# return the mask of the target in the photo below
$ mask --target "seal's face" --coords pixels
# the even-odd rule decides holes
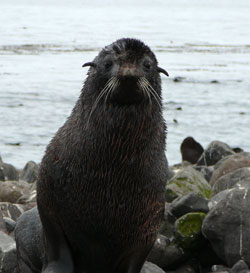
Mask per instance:
[[[159,72],[162,72],[168,75],[166,71],[158,67],[156,58],[150,48],[140,41],[135,39],[121,39],[104,48],[96,58],[93,63],[88,63],[83,66],[93,66],[93,71],[98,79],[99,85],[99,89],[101,97],[105,97],[105,102],[117,103],[121,105],[136,104],[146,101],[152,103],[152,98],[156,99],[160,104],[160,95],[158,90],[160,90],[156,84],[159,83]]]

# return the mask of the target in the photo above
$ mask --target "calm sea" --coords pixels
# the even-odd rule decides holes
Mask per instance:
[[[164,115],[168,125],[168,136],[167,155],[170,165],[178,162],[182,159],[178,148],[185,137],[192,136],[205,147],[213,140],[225,141],[232,146],[239,146],[250,152],[250,0],[177,0],[173,1],[167,0],[125,0],[90,0],[59,0],[9,0],[0,2],[0,154],[5,162],[9,162],[21,169],[29,159],[40,162],[47,144],[69,114],[80,92],[87,70],[80,67],[84,62],[91,61],[102,47],[121,37],[134,37],[142,40],[154,50],[160,65],[169,72],[170,78],[162,76],[164,105]],[[173,81],[177,77],[182,77],[180,82]]]

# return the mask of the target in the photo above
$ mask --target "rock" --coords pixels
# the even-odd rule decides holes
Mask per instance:
[[[210,242],[217,255],[225,262],[227,266],[233,266],[238,261],[244,258],[244,260],[249,266],[250,262],[250,242],[249,238],[250,230],[250,223],[249,219],[250,211],[250,188],[244,189],[233,188],[220,202],[210,210],[203,222],[202,231],[204,235]]]
[[[141,271],[141,273],[166,273],[163,270],[156,265],[152,263],[148,262],[145,262]]]
[[[176,217],[173,216],[169,209],[171,204],[166,202],[165,204],[165,208],[164,215],[160,230],[160,233],[165,236],[170,240],[172,240],[174,238],[175,226]]]
[[[183,141],[180,148],[181,149],[182,159],[183,161],[187,161],[195,165],[202,154],[204,150],[202,146],[191,137],[188,137],[183,140]]]
[[[194,166],[194,169],[200,172],[201,172],[201,173],[205,178],[207,181],[208,182],[209,182],[212,176],[214,170],[214,166]]]
[[[250,167],[245,167],[229,173],[220,177],[215,183],[213,187],[214,194],[215,193],[217,193],[226,189],[228,189],[232,188],[239,182],[243,181],[247,179],[249,182],[250,178]],[[250,186],[250,183],[249,184]]]
[[[220,160],[224,157],[230,155],[234,154],[233,150],[225,143],[218,141],[214,141],[210,143],[200,158],[197,163],[198,166],[202,165],[209,166],[214,165]]]
[[[18,203],[19,198],[23,195],[28,195],[29,193],[29,185],[27,182],[23,181],[9,181],[1,182],[0,180],[0,202],[7,202],[14,203]]]
[[[200,248],[198,250],[196,258],[198,259],[200,266],[202,266],[204,268],[209,268],[209,270],[213,265],[218,264],[223,264],[223,262],[216,254],[213,250],[211,244],[206,240],[205,244]],[[208,271],[211,272],[210,270]]]
[[[25,181],[31,183],[35,182],[37,179],[38,172],[39,170],[39,166],[33,161],[29,161],[25,166],[20,175],[20,179]]]
[[[14,231],[16,224],[16,222],[15,221],[8,217],[4,217],[3,219],[6,226],[7,232],[10,233]]]
[[[235,154],[225,158],[222,162],[218,162],[215,167],[215,169],[212,176],[209,184],[213,186],[219,178],[226,174],[234,172],[234,171],[244,167],[250,167],[250,158],[247,157],[242,154]]]
[[[225,273],[223,272],[228,273],[230,272],[230,268],[226,267],[223,265],[213,265],[212,268],[212,272]]]
[[[180,197],[176,199],[171,203],[170,207],[170,211],[177,219],[185,214],[192,212],[202,212],[206,213],[209,211],[208,204],[208,200],[196,193],[190,193],[188,194]]]
[[[4,202],[0,202],[0,210],[2,213],[4,217],[6,217],[10,218],[15,221],[17,220],[20,215],[24,212],[24,210],[22,206],[18,204],[13,204]]]
[[[169,181],[166,187],[166,200],[167,202],[171,202],[178,197],[183,196],[191,192],[195,192],[208,199],[211,197],[212,193],[211,187],[202,175],[202,174],[191,167],[186,167],[181,170],[170,180]]]
[[[176,240],[177,244],[185,250],[186,249],[191,250],[199,248],[204,242],[204,239],[201,232],[202,223],[206,215],[205,213],[197,212],[193,213],[190,213],[186,214],[177,220],[175,224],[176,236]]]
[[[158,237],[149,255],[147,260],[155,264],[164,269],[167,268],[173,267],[179,264],[186,258],[186,256],[183,250],[179,247],[170,242],[166,237],[162,235],[158,235]]]
[[[195,271],[192,266],[188,265],[184,265],[182,266],[175,271],[177,273],[195,273]]]
[[[9,180],[15,180],[15,181],[19,180],[19,176],[18,172],[15,167],[10,164],[4,163],[1,159],[0,162],[0,171],[1,169],[0,177],[2,181]]]
[[[15,241],[9,236],[4,233],[5,232],[0,231],[0,272],[3,273],[12,273],[16,271],[17,264],[16,251]]]
[[[228,193],[229,193],[233,190],[231,189],[226,190],[222,191],[215,195],[211,198],[208,204],[209,210],[210,210],[220,202],[220,201],[225,199]]]
[[[41,272],[42,267],[43,255],[42,248],[43,250],[42,235],[42,226],[38,212],[37,207],[23,213],[21,217],[18,219],[15,230],[15,236],[17,252],[18,261],[18,265],[21,272],[31,272],[27,269],[27,265],[32,268],[34,272]]]
[[[243,261],[245,260],[239,260],[232,268],[230,272],[231,273],[242,273],[244,272],[242,271],[247,272],[248,268],[249,269],[247,264]]]
[[[0,212],[0,231],[2,231],[6,233],[7,233],[7,230],[3,215],[1,211]]]

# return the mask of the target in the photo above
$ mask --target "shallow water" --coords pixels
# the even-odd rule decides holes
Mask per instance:
[[[0,2],[0,148],[0,154],[5,162],[9,162],[20,168],[29,160],[40,161],[47,144],[69,114],[80,92],[87,70],[80,67],[84,62],[92,60],[102,47],[121,37],[136,37],[148,44],[155,52],[160,65],[169,72],[170,78],[162,77],[164,105],[164,115],[168,125],[168,135],[167,156],[171,165],[181,160],[179,146],[185,137],[191,135],[205,147],[213,140],[221,140],[233,146],[239,146],[250,152],[250,77],[250,2],[246,0],[223,0],[217,1],[183,0],[169,1],[165,0],[151,1],[120,1],[115,0],[101,1],[59,0],[38,2],[33,0],[8,0],[7,4]],[[173,82],[174,77],[183,77],[182,82]],[[181,111],[176,109],[181,107]]]

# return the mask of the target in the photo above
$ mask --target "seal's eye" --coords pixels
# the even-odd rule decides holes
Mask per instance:
[[[147,60],[143,62],[143,66],[148,72],[151,68],[151,63]]]
[[[106,62],[105,60],[104,66],[106,70],[107,70],[111,68],[113,64],[112,60],[107,60]]]

